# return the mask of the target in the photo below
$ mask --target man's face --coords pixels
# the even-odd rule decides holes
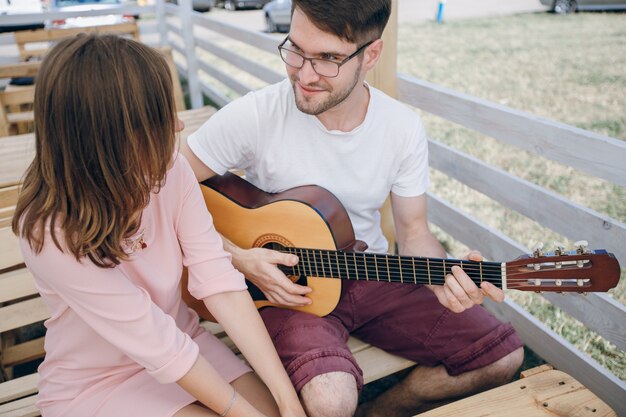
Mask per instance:
[[[340,67],[338,76],[333,78],[320,76],[313,69],[309,61],[305,61],[303,67],[299,69],[288,66],[286,68],[294,90],[296,104],[299,110],[307,114],[318,115],[342,103],[352,92],[359,81],[362,61],[360,57],[356,57]],[[309,58],[318,58],[329,59],[339,62],[356,51],[357,45],[346,42],[334,35],[321,31],[297,7],[293,13],[289,38],[286,47]]]

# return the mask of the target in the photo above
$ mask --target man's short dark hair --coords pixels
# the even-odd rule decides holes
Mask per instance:
[[[374,39],[380,38],[389,18],[391,11],[391,0],[292,0],[292,15],[296,8],[306,15],[316,27],[325,32],[333,34],[346,41],[357,44],[362,44]]]

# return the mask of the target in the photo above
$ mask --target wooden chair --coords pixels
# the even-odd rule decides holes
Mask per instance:
[[[123,23],[80,28],[49,28],[15,32],[14,36],[19,50],[20,60],[25,61],[36,59],[40,59],[47,51],[50,42],[54,42],[67,37],[82,33],[112,33],[130,36],[136,40],[139,40],[139,29],[137,23],[133,21]]]
[[[34,86],[24,86],[0,92],[0,136],[28,133],[33,130],[34,116],[32,109],[32,105],[34,100]]]

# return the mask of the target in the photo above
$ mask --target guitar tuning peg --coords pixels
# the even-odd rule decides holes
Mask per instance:
[[[582,240],[575,242],[574,245],[576,247],[576,251],[579,255],[580,254],[588,253],[588,242],[585,240]]]
[[[554,253],[556,256],[560,256],[564,254],[565,253],[565,249],[564,245],[560,242],[558,241],[554,241],[554,244],[555,248]]]
[[[543,256],[543,243],[541,242],[539,242],[534,246],[533,251],[533,257],[538,257]]]

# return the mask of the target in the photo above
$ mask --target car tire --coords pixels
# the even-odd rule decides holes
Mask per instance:
[[[577,8],[577,4],[576,0],[555,0],[553,8],[553,11],[558,14],[567,14],[575,12]]]
[[[272,19],[267,13],[265,16],[266,23],[266,27],[267,33],[274,33],[278,31],[277,25],[275,23]]]

